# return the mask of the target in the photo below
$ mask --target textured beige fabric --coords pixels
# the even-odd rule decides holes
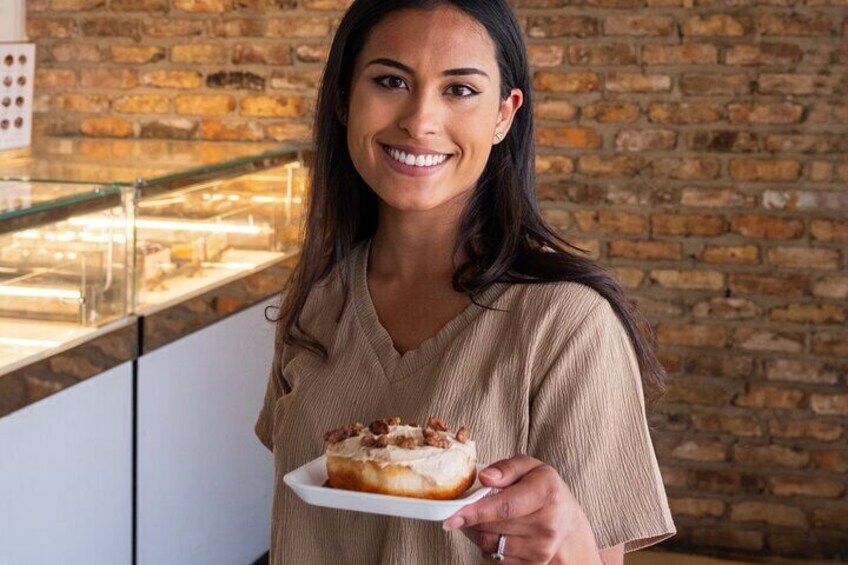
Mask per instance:
[[[581,503],[601,548],[625,543],[628,551],[659,541],[675,532],[645,419],[637,362],[626,333],[607,302],[591,289],[574,283],[549,283],[542,285],[493,285],[477,301],[506,311],[488,310],[472,305],[416,349],[399,356],[377,316],[367,287],[366,272],[370,241],[361,243],[353,252],[354,282],[339,323],[334,322],[344,299],[339,277],[332,277],[311,291],[301,322],[329,348],[328,362],[300,348],[284,349],[281,360],[285,384],[269,378],[266,398],[256,425],[257,436],[275,454],[276,476],[272,515],[271,564],[358,564],[481,563],[480,551],[459,532],[443,532],[441,523],[387,517],[315,507],[303,503],[282,483],[282,475],[323,453],[323,432],[339,424],[395,416],[423,423],[430,414],[444,418],[450,426],[467,425],[477,443],[479,461],[489,463],[524,452],[555,466]]]

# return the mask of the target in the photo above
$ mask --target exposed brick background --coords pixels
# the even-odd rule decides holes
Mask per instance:
[[[537,104],[539,192],[548,220],[618,274],[654,323],[663,361],[671,375],[669,392],[653,418],[657,448],[680,534],[667,545],[706,552],[848,559],[848,386],[848,158],[848,0],[513,0],[529,42]],[[316,90],[330,38],[348,1],[342,0],[29,0],[29,34],[38,44],[37,131],[63,135],[259,140],[307,139]]]

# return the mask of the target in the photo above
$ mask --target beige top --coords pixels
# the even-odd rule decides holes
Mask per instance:
[[[626,332],[607,301],[590,288],[574,283],[547,283],[540,285],[494,284],[477,301],[504,311],[482,309],[472,304],[419,347],[400,356],[378,318],[369,293],[366,276],[370,240],[353,250],[354,279],[350,298],[337,325],[336,318],[344,297],[338,275],[312,289],[301,318],[303,326],[328,348],[329,357],[325,365],[318,356],[300,348],[285,348],[281,360],[286,388],[272,376],[255,430],[261,441],[274,452],[276,475],[272,514],[271,564],[356,564],[482,563],[481,553],[460,531],[444,532],[441,523],[374,515],[308,506],[281,481],[284,474],[323,454],[323,432],[341,424],[395,416],[423,423],[431,415],[443,418],[451,428],[467,425],[478,448],[478,462],[489,463],[525,452],[557,468],[586,513],[601,549],[623,543],[629,551],[663,540],[675,532],[646,422],[638,365]]]

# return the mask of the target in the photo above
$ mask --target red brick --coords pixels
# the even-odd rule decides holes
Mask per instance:
[[[711,325],[695,325],[665,322],[658,325],[657,330],[657,339],[660,344],[677,345],[697,347],[723,347],[726,342],[725,328],[723,326]]]
[[[840,482],[829,479],[818,478],[805,476],[778,476],[771,479],[771,489],[774,494],[780,496],[804,496],[826,498],[839,498],[845,491],[845,485]]]
[[[743,181],[791,181],[796,180],[800,177],[801,167],[798,161],[789,159],[781,160],[767,160],[744,158],[731,159],[730,166],[730,175],[734,180]]]
[[[609,74],[605,84],[605,88],[608,92],[621,93],[628,93],[632,92],[645,93],[670,92],[672,85],[672,79],[669,75],[616,72]]]
[[[848,242],[848,221],[836,221],[812,220],[810,227],[811,234],[816,240],[830,242]]]
[[[692,314],[697,318],[722,319],[728,320],[737,319],[746,319],[755,318],[759,316],[761,312],[761,308],[753,302],[747,299],[731,298],[713,298],[700,302],[692,308]]]
[[[727,447],[720,442],[704,440],[689,440],[679,444],[673,449],[671,454],[673,458],[695,461],[724,461],[727,457]]]
[[[848,298],[848,277],[844,276],[827,276],[816,282],[813,287],[813,295],[825,298],[842,299]]]
[[[671,510],[674,515],[687,515],[701,517],[721,517],[724,513],[725,505],[722,501],[713,499],[683,498],[677,498],[669,497],[668,502]]]
[[[814,323],[819,325],[823,324],[844,322],[846,318],[845,311],[843,307],[832,304],[791,304],[785,307],[773,309],[770,315],[771,319],[778,321],[785,321],[799,323]]]
[[[802,528],[806,526],[806,519],[803,511],[798,508],[786,505],[762,502],[747,501],[733,504],[731,508],[730,520],[736,522],[762,522],[773,525]]]
[[[840,264],[840,256],[839,251],[831,249],[814,248],[804,247],[775,247],[767,250],[767,258],[770,263],[781,267],[806,269],[835,270],[839,268]]]
[[[757,104],[743,103],[732,103],[727,106],[729,120],[731,124],[787,124],[800,123],[804,115],[804,106],[800,104],[789,102],[758,103]]]
[[[611,270],[615,273],[615,278],[626,288],[634,289],[639,287],[645,278],[645,273],[641,269],[626,267],[616,267]]]
[[[638,64],[638,54],[635,46],[622,43],[606,44],[590,43],[592,44],[580,44],[570,45],[568,49],[568,58],[570,63],[575,66],[622,65],[634,65]]]
[[[574,212],[575,219],[580,230],[591,232],[597,231],[628,234],[633,235],[645,234],[647,231],[647,220],[644,216],[631,213],[608,210],[593,211],[587,210],[580,210]]]
[[[848,394],[829,395],[823,394],[812,394],[810,401],[811,409],[818,414],[827,415],[848,416]]]
[[[674,33],[675,27],[674,21],[672,17],[653,15],[648,16],[644,15],[632,15],[610,16],[604,20],[604,31],[606,35],[646,36],[669,36]]]
[[[759,19],[759,28],[763,36],[807,36],[811,37],[822,36],[830,36],[834,21],[832,16],[823,13],[807,14],[794,12],[790,14],[764,13]]]
[[[665,129],[633,129],[629,130],[622,130],[616,135],[615,142],[615,148],[620,151],[638,152],[643,151],[670,150],[676,146],[677,140],[677,134],[673,130]]]
[[[598,155],[588,154],[581,156],[578,161],[578,172],[585,175],[593,177],[624,177],[629,178],[634,176],[644,167],[644,159],[637,156],[623,155],[606,158]]]
[[[718,178],[721,170],[721,164],[718,159],[710,157],[688,157],[684,158],[666,157],[651,160],[650,165],[651,177],[658,179],[683,180],[706,180]]]
[[[718,104],[703,102],[704,103],[684,102],[675,103],[667,102],[656,102],[649,106],[648,115],[651,122],[672,124],[679,125],[713,123],[720,121],[724,113],[723,107]]]
[[[716,216],[696,214],[670,214],[659,213],[651,215],[652,230],[654,235],[708,236],[716,236],[722,234],[724,230],[724,224],[722,216]]]
[[[609,257],[617,257],[633,259],[652,260],[679,260],[681,255],[681,250],[680,243],[638,240],[616,240],[609,242],[608,253]]]
[[[848,472],[848,453],[842,451],[830,450],[821,450],[813,453],[814,462],[817,468],[838,473],[844,473]]]
[[[813,337],[812,349],[814,353],[826,355],[834,355],[844,357],[848,357],[848,334],[837,334],[818,332]]]
[[[744,465],[761,467],[768,466],[798,468],[806,467],[810,460],[810,454],[802,449],[792,448],[776,445],[769,445],[765,446],[736,444],[733,449],[733,456],[735,461]]]
[[[628,123],[636,121],[640,115],[640,110],[637,104],[620,101],[602,100],[591,104],[582,108],[582,118],[590,120],[594,120],[600,123]]]
[[[688,289],[719,290],[724,287],[724,274],[714,271],[687,271],[665,270],[654,270],[650,272],[650,279],[654,282],[665,288]]]
[[[757,419],[751,416],[730,416],[722,414],[709,414],[697,413],[692,415],[693,426],[698,430],[703,431],[732,433],[734,435],[746,437],[758,437],[762,436],[762,431]]]
[[[706,263],[748,264],[757,264],[760,260],[759,248],[755,245],[717,245],[709,244],[704,246],[700,256],[700,260]]]
[[[848,512],[843,508],[823,508],[814,510],[813,519],[813,527],[837,530],[843,532],[848,531]]]
[[[792,353],[800,353],[804,347],[804,334],[788,332],[779,332],[748,327],[743,327],[735,330],[733,337],[733,343],[738,347],[743,349]]]
[[[822,384],[834,384],[838,382],[841,370],[818,362],[802,360],[779,359],[766,361],[766,375],[768,379],[772,380]],[[847,366],[844,370],[848,370]]]
[[[533,86],[535,90],[542,92],[575,93],[585,93],[598,91],[600,88],[600,80],[597,74],[589,72],[567,72],[545,71],[539,71],[534,74],[533,82]]]
[[[668,381],[667,390],[662,400],[663,403],[682,403],[696,405],[724,406],[731,395],[722,388],[721,384],[715,380],[684,378],[673,378]]]
[[[761,494],[766,490],[765,481],[757,475],[748,473],[742,473],[725,468],[721,469],[706,469],[694,468],[691,473],[691,486],[693,491],[734,495]]]
[[[819,420],[781,420],[770,420],[769,425],[769,433],[773,436],[777,437],[794,439],[801,438],[808,438],[823,441],[834,441],[842,437],[843,431],[841,424],[830,423]]]
[[[799,390],[762,386],[753,386],[752,384],[746,394],[740,395],[734,400],[734,404],[738,406],[758,408],[785,409],[793,409],[799,407],[804,398],[804,392]]]
[[[571,127],[560,128],[544,127],[537,128],[537,144],[541,147],[550,147],[574,149],[598,149],[602,147],[603,140],[594,129],[589,128]]]
[[[790,219],[766,216],[736,216],[731,219],[730,230],[746,237],[762,239],[795,239],[801,237],[804,232],[804,225],[802,221],[795,219]]]
[[[738,208],[751,208],[755,206],[756,202],[753,197],[733,190],[729,188],[710,188],[688,187],[681,192],[681,204],[690,207],[721,208],[729,207]]]
[[[711,14],[707,15],[689,17],[684,23],[682,29],[683,36],[691,36],[714,37],[718,36],[731,37],[739,37],[752,34],[754,28],[754,24],[753,20],[750,16],[743,14]]]
[[[642,47],[642,59],[643,63],[651,65],[709,64],[717,63],[718,55],[716,46],[708,43],[689,43],[681,45],[669,45],[649,44]]]
[[[808,276],[799,274],[779,276],[770,276],[751,273],[731,273],[728,280],[730,289],[733,293],[771,295],[788,297],[801,296],[807,293],[810,283]]]

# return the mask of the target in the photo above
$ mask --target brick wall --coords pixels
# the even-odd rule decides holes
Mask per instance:
[[[548,220],[616,272],[654,322],[663,360],[671,375],[669,392],[653,418],[657,448],[680,533],[669,546],[723,554],[848,558],[848,389],[848,244],[848,45],[848,1],[834,0],[513,0],[529,41],[537,100],[539,191]],[[29,34],[38,43],[37,130],[62,135],[260,140],[307,138],[314,97],[331,34],[348,2],[334,0],[29,0]]]

